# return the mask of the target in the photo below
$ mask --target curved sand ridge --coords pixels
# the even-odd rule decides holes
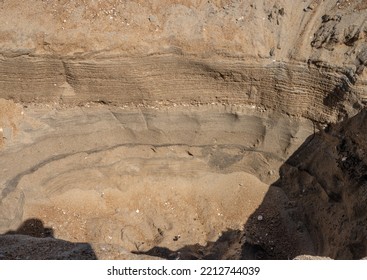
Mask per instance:
[[[270,183],[277,178],[277,169],[282,162],[312,131],[312,123],[304,119],[291,119],[283,115],[246,106],[203,106],[190,108],[178,106],[158,109],[140,108],[121,108],[99,105],[90,107],[49,111],[49,109],[30,106],[24,110],[18,134],[2,152],[3,178],[1,223],[3,231],[16,228],[25,220],[37,217],[54,230],[55,237],[71,241],[89,242],[98,248],[104,244],[113,244],[122,250],[147,250],[159,245],[174,250],[188,244],[204,244],[208,241],[214,241],[227,229],[241,229],[249,216],[261,202],[268,188],[264,182]],[[12,163],[14,156],[24,160]],[[123,257],[118,254],[111,253],[111,257]]]

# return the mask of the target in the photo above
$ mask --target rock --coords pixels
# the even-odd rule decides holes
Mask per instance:
[[[359,39],[360,32],[360,28],[359,27],[355,25],[352,25],[348,27],[344,30],[344,44],[348,45],[349,46],[353,46],[355,42]]]
[[[314,37],[311,43],[311,46],[318,49],[321,48],[325,48],[331,51],[332,51],[334,46],[340,41],[339,38],[339,34],[337,28],[338,21],[331,19],[330,20],[328,16],[324,16],[324,17],[328,18],[323,20],[324,24],[320,26],[320,27],[314,35]]]
[[[159,25],[159,21],[157,17],[153,15],[150,15],[148,18],[148,20],[152,23],[156,25]]]
[[[366,66],[367,64],[367,47],[364,47],[364,48],[360,50],[357,56],[357,58],[360,64]]]

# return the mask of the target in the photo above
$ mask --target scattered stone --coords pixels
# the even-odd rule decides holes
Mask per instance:
[[[148,18],[148,19],[152,24],[159,25],[159,22],[157,17],[153,15],[150,15]]]

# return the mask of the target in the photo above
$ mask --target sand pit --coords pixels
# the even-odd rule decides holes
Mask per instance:
[[[19,119],[14,137],[2,151],[2,169],[5,187],[2,192],[2,212],[1,219],[2,231],[15,230],[25,221],[34,218],[40,219],[46,227],[52,229],[54,237],[74,242],[86,242],[92,244],[98,258],[100,249],[112,244],[116,250],[108,257],[128,258],[131,251],[144,252],[157,246],[177,250],[186,245],[198,244],[203,246],[216,240],[227,230],[242,230],[249,217],[262,202],[271,182],[277,179],[279,166],[312,131],[312,123],[304,119],[291,119],[282,115],[263,111],[252,106],[232,106],[216,105],[195,107],[141,108],[132,109],[94,105],[86,107],[51,110],[43,106],[28,106],[19,110]],[[12,162],[14,156],[22,158],[20,162]],[[277,134],[277,140],[272,139]]]
[[[308,1],[266,0],[262,1],[152,0],[100,1],[69,0],[29,1],[1,0],[0,8],[0,259],[97,259],[136,259],[149,258],[184,259],[291,259],[303,254],[342,259],[358,259],[367,255],[365,191],[366,176],[364,127],[367,77],[365,69],[367,65],[365,1]]]

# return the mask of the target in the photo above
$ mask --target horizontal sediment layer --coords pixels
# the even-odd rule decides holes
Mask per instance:
[[[296,63],[284,63],[265,59],[262,64],[252,64],[245,61],[224,58],[214,60],[172,55],[131,58],[110,58],[92,60],[43,57],[28,57],[4,58],[0,60],[0,97],[23,102],[54,102],[66,104],[84,104],[88,102],[98,102],[117,105],[145,104],[158,105],[166,103],[173,104],[197,104],[204,103],[251,104],[291,115],[306,117],[318,121],[333,121],[351,107],[344,108],[342,103],[348,99],[348,104],[358,101],[358,94],[354,90],[349,76],[339,69],[328,68],[320,69],[311,65]]]

